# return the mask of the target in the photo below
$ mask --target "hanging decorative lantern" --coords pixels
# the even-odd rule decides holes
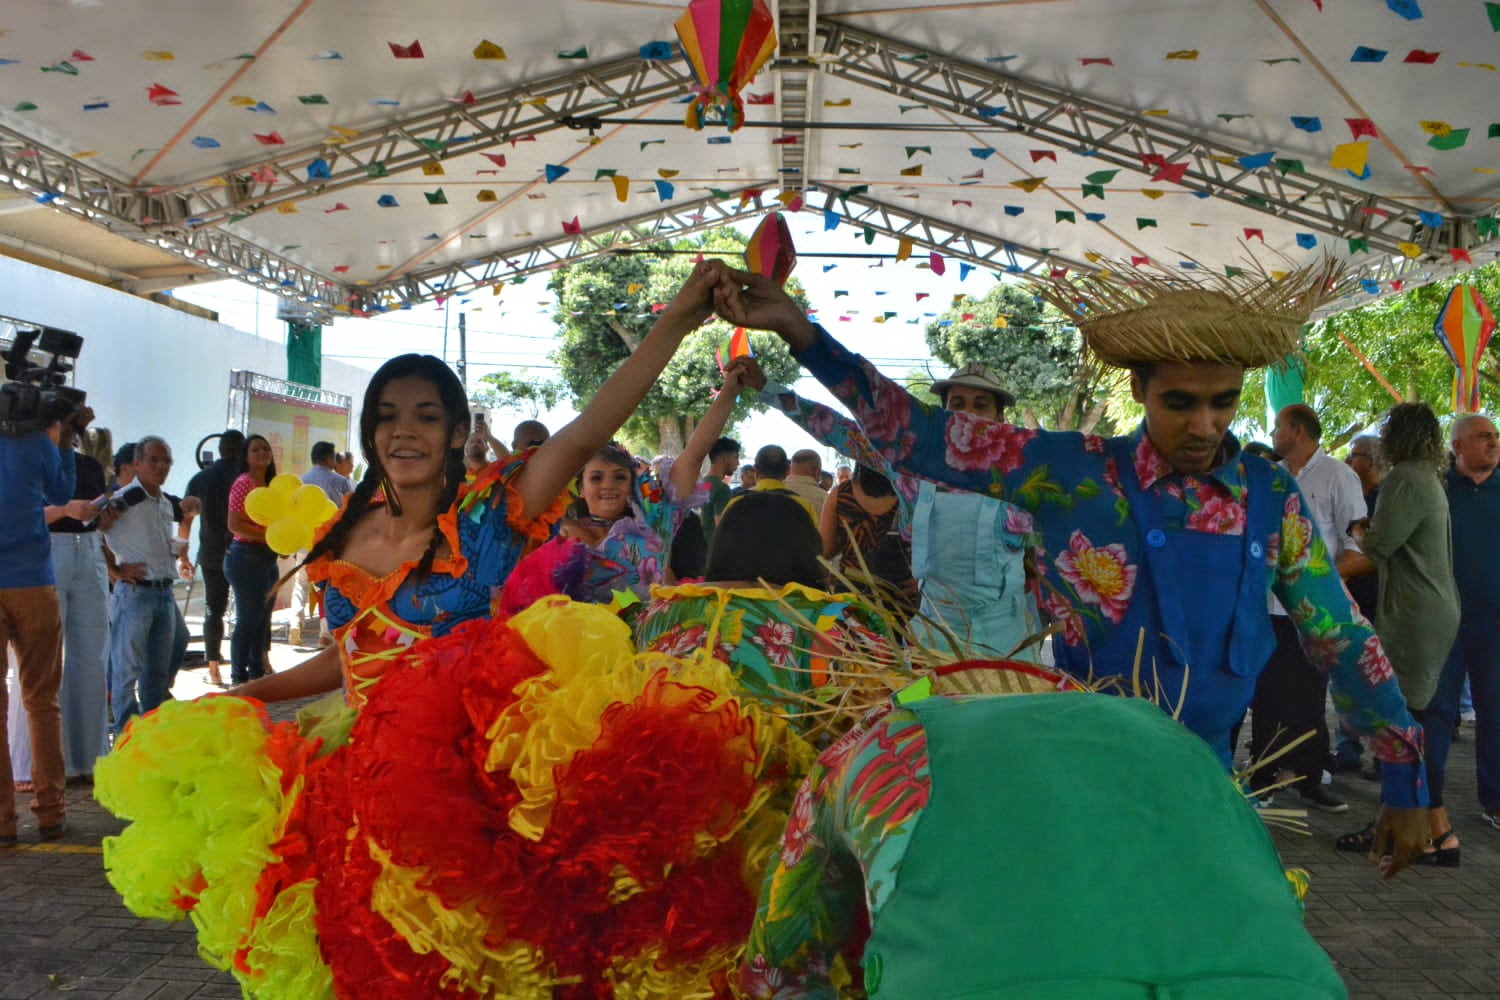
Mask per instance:
[[[785,216],[780,212],[773,212],[762,220],[747,242],[745,253],[747,270],[772,279],[780,286],[784,286],[796,264],[796,252]]]
[[[1475,287],[1463,284],[1454,286],[1438,314],[1433,330],[1455,366],[1453,408],[1456,413],[1478,412],[1480,405],[1480,392],[1478,380],[1478,364],[1496,327],[1495,317]]]
[[[676,30],[684,52],[699,83],[685,118],[685,125],[699,131],[706,122],[723,122],[731,132],[743,126],[744,110],[740,94],[775,50],[774,17],[764,0],[693,0],[676,23]]]

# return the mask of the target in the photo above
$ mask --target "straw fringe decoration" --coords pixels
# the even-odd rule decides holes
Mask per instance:
[[[1225,276],[1206,268],[1163,274],[1126,266],[1065,280],[1036,281],[1038,293],[1077,323],[1089,349],[1105,364],[1126,368],[1138,363],[1207,361],[1251,368],[1279,365],[1299,350],[1302,328],[1319,305],[1342,294],[1345,272],[1342,263],[1331,258],[1287,272],[1267,272],[1254,262]]]

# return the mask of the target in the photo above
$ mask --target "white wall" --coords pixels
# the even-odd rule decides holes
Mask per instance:
[[[110,428],[116,445],[151,434],[160,434],[172,445],[176,464],[167,489],[180,494],[196,468],[192,450],[199,438],[226,428],[230,371],[241,368],[280,378],[286,375],[285,343],[251,334],[136,297],[13,259],[0,256],[0,316],[72,330],[86,338],[77,366],[76,385],[85,390],[96,415],[95,425]],[[357,433],[358,408],[371,372],[345,363],[324,360],[322,368],[323,388],[353,397],[351,445]]]

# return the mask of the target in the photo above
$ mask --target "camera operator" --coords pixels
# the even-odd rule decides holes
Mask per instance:
[[[59,699],[66,780],[91,779],[96,759],[108,751],[108,726],[106,654],[108,638],[108,581],[100,527],[112,524],[118,513],[97,503],[108,490],[105,469],[89,452],[93,411],[85,405],[74,420],[78,443],[74,499],[63,505],[48,505],[44,512],[49,530],[63,636],[63,663]],[[31,780],[30,734],[25,715],[12,708],[9,737],[13,774],[18,782]]]
[[[174,526],[174,503],[162,488],[174,462],[169,444],[156,435],[141,439],[134,452],[134,481],[146,494],[106,530],[107,544],[114,554],[117,583],[110,597],[110,657],[111,731],[117,739],[132,716],[152,710],[168,697],[187,645],[188,631],[172,591],[185,541],[176,537]]]
[[[62,670],[62,630],[45,506],[67,504],[77,484],[74,447],[76,409],[67,403],[60,412],[53,406],[42,417],[44,429],[0,437],[0,648],[12,644],[17,652],[21,693],[31,733],[33,797],[30,806],[37,819],[42,839],[58,839],[67,832],[64,798],[65,776],[58,695]],[[8,737],[0,745],[0,847],[15,845],[17,820]],[[0,712],[0,726],[5,726],[5,713]]]

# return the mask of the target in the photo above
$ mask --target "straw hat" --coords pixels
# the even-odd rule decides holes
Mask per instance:
[[[970,363],[961,367],[946,378],[935,381],[930,385],[930,391],[941,397],[949,388],[958,386],[982,389],[996,395],[1000,410],[1013,406],[1016,400],[1014,395],[1002,387],[995,372],[987,366],[979,363]]]
[[[1133,267],[1083,276],[1070,283],[1055,281],[1041,285],[1040,294],[1067,315],[1074,317],[1088,347],[1106,364],[1122,368],[1141,363],[1207,361],[1253,368],[1281,364],[1300,349],[1302,329],[1317,306],[1335,296],[1341,272],[1337,264],[1327,261],[1292,272],[1272,274],[1249,268],[1235,270],[1226,278],[1207,272],[1147,273]]]

